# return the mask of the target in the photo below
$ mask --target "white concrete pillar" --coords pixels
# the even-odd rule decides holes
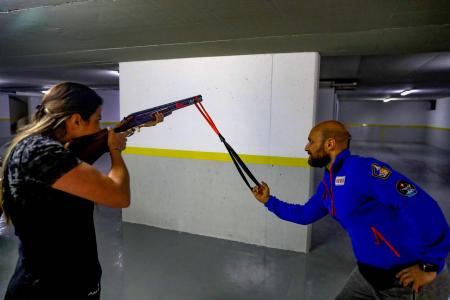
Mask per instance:
[[[308,200],[310,188],[310,170],[307,165],[307,156],[303,149],[314,120],[314,106],[317,90],[319,57],[317,53],[293,53],[161,60],[120,63],[120,97],[121,117],[136,111],[199,94],[203,96],[203,103],[223,135],[241,156],[258,179],[268,182],[274,195],[288,202],[303,203]],[[126,158],[132,178],[132,205],[122,213],[124,221],[145,224],[163,228],[277,248],[305,252],[309,249],[309,227],[285,222],[272,215],[266,208],[255,200],[235,169],[223,145],[194,106],[174,112],[158,127],[146,129],[129,139]]]

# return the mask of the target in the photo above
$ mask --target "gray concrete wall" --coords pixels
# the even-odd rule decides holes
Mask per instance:
[[[103,98],[104,102],[102,109],[102,120],[101,122],[103,127],[109,126],[113,126],[120,121],[120,111],[119,90],[96,90],[97,93]],[[0,93],[0,139],[6,140],[10,138],[10,126],[9,95]],[[31,119],[36,110],[37,105],[41,104],[43,96],[37,94],[35,95],[30,95],[30,93],[23,95],[28,98],[28,109],[29,119]]]
[[[11,134],[10,131],[10,125],[9,104],[9,95],[7,94],[0,93],[0,139],[5,139],[9,138]]]
[[[387,142],[424,143],[426,135],[428,122],[427,115],[430,105],[428,102],[411,102],[393,101],[385,103],[381,101],[349,101],[340,101],[340,114],[339,119],[348,126],[353,140]]]
[[[102,108],[102,118],[101,123],[105,126],[109,126],[113,127],[114,124],[120,121],[120,94],[118,90],[96,90],[96,92],[104,101]]]
[[[427,130],[426,139],[426,143],[433,146],[446,150],[450,150],[450,97],[446,98],[436,100],[436,110],[430,111],[428,113],[428,124],[430,128]]]
[[[328,88],[322,87],[324,88],[319,88],[316,109],[316,124],[323,121],[330,120],[334,119],[335,115],[335,88]]]
[[[31,122],[32,117],[36,111],[37,110],[36,107],[41,104],[43,96],[43,95],[41,96],[30,96],[28,99],[28,105],[29,119]]]
[[[124,210],[125,220],[163,228],[255,244],[275,248],[305,251],[305,227],[282,221],[267,211],[265,207],[255,200],[243,182],[232,163],[215,161],[130,155],[125,155],[126,162],[131,174],[132,200],[131,208]],[[303,203],[308,199],[309,183],[309,168],[284,167],[255,164],[247,164],[258,179],[263,179],[271,185],[273,194],[282,199],[294,203]]]
[[[314,107],[316,108],[315,113],[315,124],[323,121],[335,119],[336,116],[337,118],[335,89],[331,87],[322,87],[318,89],[317,105]],[[312,172],[312,176],[311,187],[313,190],[318,185],[323,175],[323,168],[313,168],[311,172]]]

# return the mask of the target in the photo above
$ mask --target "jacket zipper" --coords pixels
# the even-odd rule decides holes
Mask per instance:
[[[382,240],[390,249],[397,257],[400,257],[400,255],[398,251],[389,243],[377,229],[373,226],[371,226],[371,229],[375,237],[375,242],[378,246],[381,242],[380,240]]]
[[[331,195],[330,196],[330,208],[329,213],[333,218],[336,214],[336,212],[334,204],[333,184],[332,170],[332,166],[330,166],[330,172],[329,170],[330,176],[330,187],[328,187],[328,186],[323,178],[322,177],[322,182],[325,188],[325,195]],[[325,196],[326,201],[327,199],[329,197]]]

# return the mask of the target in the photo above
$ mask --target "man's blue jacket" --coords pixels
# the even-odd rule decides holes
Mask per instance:
[[[336,158],[330,170],[325,170],[325,174],[314,195],[303,205],[286,203],[271,195],[265,206],[281,219],[300,224],[309,224],[329,214],[341,224],[348,233],[351,239],[354,252],[358,262],[384,269],[389,269],[418,262],[433,264],[438,266],[439,272],[443,269],[446,257],[450,250],[450,228],[441,210],[435,200],[413,182],[401,174],[395,171],[388,165],[375,159],[351,155],[350,150],[344,150]]]

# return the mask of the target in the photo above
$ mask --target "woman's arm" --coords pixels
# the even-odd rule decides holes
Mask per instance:
[[[112,130],[109,130],[108,145],[110,149],[111,161],[111,169],[107,176],[103,174],[93,167],[86,163],[82,163],[65,174],[57,180],[51,187],[104,205],[116,208],[122,208],[130,206],[130,183],[128,171],[124,161],[121,155],[121,151],[125,148],[126,140],[126,133],[115,134]]]

